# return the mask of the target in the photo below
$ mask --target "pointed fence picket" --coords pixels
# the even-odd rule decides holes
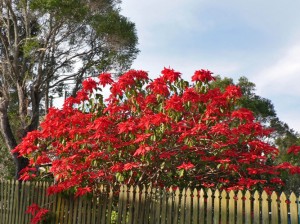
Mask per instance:
[[[52,195],[47,195],[46,190],[49,184],[45,182],[32,182],[2,181],[0,184],[0,224],[30,223],[31,215],[25,213],[26,209],[30,204],[35,203],[42,207],[50,210],[49,221],[46,223],[57,224],[99,224],[169,224],[221,224],[230,224],[259,223],[300,224],[299,217],[299,198],[293,193],[287,195],[284,193],[278,194],[274,191],[271,195],[266,192],[232,191],[229,192],[209,189],[194,189],[186,188],[181,190],[178,188],[166,188],[162,189],[154,187],[138,186],[129,186],[123,185],[118,189],[113,189],[112,187],[104,185],[99,186],[97,193],[97,197],[91,195],[75,198],[64,194]]]

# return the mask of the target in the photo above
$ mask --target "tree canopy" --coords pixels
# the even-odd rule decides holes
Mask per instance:
[[[117,74],[129,68],[137,53],[137,38],[134,24],[125,17],[121,15],[117,0],[91,0],[87,1],[79,0],[0,0],[0,125],[0,130],[7,149],[13,149],[19,141],[28,132],[34,130],[38,127],[41,113],[48,110],[49,101],[49,95],[56,91],[62,91],[71,81],[74,94],[79,89],[82,81],[87,75],[92,76],[105,71],[112,71]],[[14,155],[18,172],[28,164],[28,159]],[[17,120],[16,130],[11,126]]]
[[[98,183],[121,184],[153,184],[158,186],[201,187],[217,187],[223,189],[263,189],[268,191],[281,189],[285,182],[278,175],[284,171],[291,174],[300,173],[300,168],[288,162],[275,165],[274,161],[280,151],[266,141],[272,132],[255,119],[253,112],[241,106],[242,92],[238,86],[228,85],[222,89],[214,87],[215,79],[210,71],[200,70],[193,75],[191,84],[180,77],[180,73],[170,69],[164,69],[160,77],[150,81],[146,72],[130,70],[124,74],[115,82],[108,73],[101,74],[98,79],[88,79],[83,82],[83,88],[75,98],[71,97],[66,100],[62,109],[52,108],[41,126],[41,130],[31,132],[14,151],[29,158],[31,165],[23,170],[21,179],[25,180],[36,177],[35,166],[52,163],[49,172],[53,174],[56,184],[49,188],[49,194],[67,190],[81,195],[96,189]],[[111,94],[105,101],[100,91],[107,85],[111,85]],[[294,146],[291,151],[298,153],[300,147]]]

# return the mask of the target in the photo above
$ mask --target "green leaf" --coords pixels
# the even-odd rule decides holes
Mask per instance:
[[[26,58],[31,56],[30,55],[32,54],[37,50],[39,46],[39,42],[35,39],[26,39],[24,46],[23,44],[23,49],[24,55]]]
[[[178,171],[177,172],[180,178],[181,177],[184,175],[184,171],[186,170],[183,169],[181,169]]]
[[[189,100],[187,103],[187,107],[190,108],[191,104],[191,102]]]
[[[120,173],[116,173],[116,178],[118,182],[123,182],[124,180],[124,176]]]
[[[151,141],[156,141],[157,137],[155,133],[154,136],[153,134],[150,138]]]

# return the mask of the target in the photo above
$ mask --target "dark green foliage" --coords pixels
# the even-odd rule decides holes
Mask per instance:
[[[3,143],[3,139],[1,137],[0,142],[0,180],[14,179],[13,178],[15,174],[15,165],[12,157],[6,147]]]

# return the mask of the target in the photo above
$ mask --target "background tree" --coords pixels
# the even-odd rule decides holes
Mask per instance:
[[[38,127],[41,112],[47,111],[49,103],[49,94],[53,91],[60,90],[71,82],[74,93],[80,88],[80,84],[88,73],[92,76],[104,71],[113,71],[117,74],[124,70],[129,68],[138,51],[136,47],[137,39],[134,24],[120,14],[117,0],[67,0],[63,1],[51,0],[0,0],[0,130],[6,147],[9,151],[14,148],[22,137]],[[28,164],[28,160],[15,153],[13,156],[16,163],[16,169],[17,173]],[[13,128],[13,121],[17,121],[16,129]],[[14,114],[13,118],[10,114]]]

